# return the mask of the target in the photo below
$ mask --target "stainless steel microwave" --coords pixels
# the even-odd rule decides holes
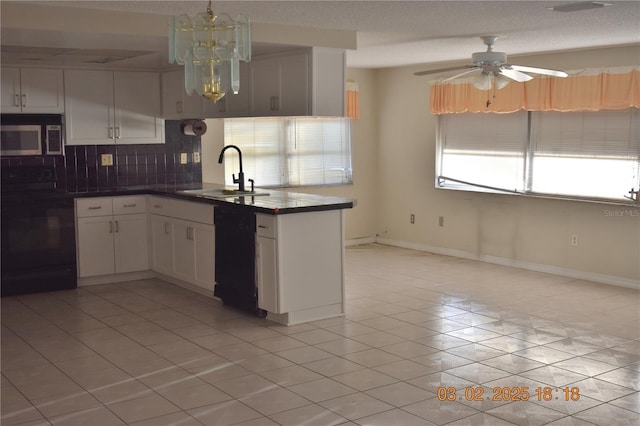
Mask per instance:
[[[58,114],[2,114],[0,118],[0,153],[1,157],[21,156],[64,155],[64,125],[63,116]]]

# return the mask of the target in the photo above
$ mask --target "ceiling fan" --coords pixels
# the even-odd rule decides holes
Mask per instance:
[[[498,37],[493,35],[479,37],[483,40],[488,49],[484,52],[477,52],[472,54],[472,60],[475,65],[468,65],[422,71],[413,74],[419,76],[457,70],[466,69],[466,71],[443,80],[444,82],[452,80],[471,73],[481,71],[473,83],[475,87],[481,90],[490,90],[494,81],[497,89],[502,89],[512,80],[519,82],[525,82],[534,78],[526,73],[530,73],[558,77],[566,77],[569,75],[562,71],[524,66],[514,65],[507,64],[507,57],[506,53],[493,51],[493,45]]]

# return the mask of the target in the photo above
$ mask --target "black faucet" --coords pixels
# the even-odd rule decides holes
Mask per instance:
[[[244,192],[245,188],[243,168],[242,161],[242,153],[239,147],[235,145],[228,145],[223,148],[218,159],[218,163],[223,164],[224,155],[225,151],[230,148],[237,150],[239,157],[239,164],[240,170],[237,179],[235,175],[236,174],[232,174],[233,179],[233,183],[238,183],[239,185],[238,191]]]

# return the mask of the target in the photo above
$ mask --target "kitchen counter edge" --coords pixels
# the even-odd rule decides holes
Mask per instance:
[[[200,195],[182,191],[205,189],[230,189],[222,185],[206,184],[177,184],[175,185],[160,185],[138,186],[71,192],[67,192],[68,195],[77,198],[137,195],[154,195],[213,205],[235,207],[247,209],[260,213],[276,215],[318,211],[337,210],[353,208],[356,203],[353,199],[339,197],[281,191],[268,189],[269,195],[253,197],[249,196],[220,198],[206,198]]]

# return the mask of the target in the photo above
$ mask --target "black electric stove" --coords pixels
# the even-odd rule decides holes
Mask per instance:
[[[1,278],[0,287],[2,296],[75,288],[77,284],[76,259],[76,246],[73,198],[57,188],[55,168],[46,166],[34,167],[3,167],[1,185]]]

